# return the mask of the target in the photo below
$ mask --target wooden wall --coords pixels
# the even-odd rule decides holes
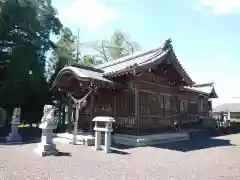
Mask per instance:
[[[116,119],[116,123],[120,130],[118,130],[128,134],[146,134],[157,133],[172,130],[175,122],[181,118],[183,123],[195,122],[199,120],[199,95],[194,92],[184,91],[180,89],[180,86],[175,85],[170,87],[168,78],[157,76],[150,72],[146,72],[141,74],[134,82],[137,86],[138,90],[138,104],[135,104],[136,101],[134,88],[119,90],[103,89],[99,91],[94,104],[94,116],[112,116]],[[209,107],[207,98],[204,98],[204,112],[208,112]],[[185,116],[180,116],[181,104],[182,100],[185,107]],[[135,112],[136,108],[135,105],[139,107],[139,112],[138,117]]]
[[[155,132],[157,133],[166,131],[173,128],[173,121],[172,114],[175,112],[172,112],[174,108],[172,106],[172,95],[173,89],[169,85],[168,79],[158,76],[153,75],[153,74],[149,72],[147,73],[143,73],[139,80],[139,99],[140,113],[139,111],[140,132],[141,134]]]
[[[233,119],[234,119],[239,122],[240,120],[240,112],[230,112],[230,118]]]

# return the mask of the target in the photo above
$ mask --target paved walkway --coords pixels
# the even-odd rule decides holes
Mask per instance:
[[[119,149],[115,152],[107,155],[102,152],[96,152],[91,148],[79,145],[75,146],[64,144],[57,144],[57,146],[62,153],[56,156],[42,158],[34,154],[34,149],[37,144],[15,145],[0,145],[0,180],[48,180],[109,180],[173,180],[216,180],[227,180],[240,179],[240,134],[234,134],[210,139],[199,137],[194,137],[191,141],[171,144],[154,147],[147,147],[128,149]]]

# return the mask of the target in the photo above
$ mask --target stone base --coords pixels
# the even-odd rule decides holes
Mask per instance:
[[[119,144],[127,146],[135,147],[144,146],[149,146],[154,145],[167,143],[180,141],[189,140],[189,134],[187,133],[166,133],[162,134],[148,135],[141,136],[137,136],[121,134],[115,134],[112,136],[112,140],[114,144]]]
[[[87,133],[78,133],[76,139],[76,144],[82,145],[93,146],[94,146],[95,137],[94,137],[91,135]],[[59,133],[61,134],[56,134],[54,139],[55,143],[56,141],[69,144],[70,143],[72,142],[73,134],[71,133]]]
[[[54,155],[58,154],[58,150],[56,149],[56,145],[54,144],[48,144],[38,143],[37,148],[35,148],[35,153],[36,153],[41,156],[47,156]]]
[[[21,134],[14,134],[10,133],[8,137],[6,137],[6,140],[9,142],[21,142],[22,140],[21,136],[19,135]]]

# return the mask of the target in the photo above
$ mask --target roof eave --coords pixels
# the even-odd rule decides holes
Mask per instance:
[[[180,62],[179,61],[175,53],[173,48],[171,48],[171,50],[169,52],[173,59],[174,59],[177,66],[175,67],[178,72],[182,75],[184,80],[186,84],[187,85],[191,87],[195,84],[196,84],[190,77],[184,69]]]
[[[200,95],[207,96],[209,96],[209,93],[198,90],[194,89],[191,89],[191,87],[184,87],[184,91],[185,90],[197,93]]]
[[[216,92],[214,87],[213,87],[210,94],[209,93],[209,98],[214,98],[212,99],[217,98],[218,98],[218,96]]]
[[[195,83],[190,77],[184,70],[180,63],[176,57],[176,55],[174,53],[172,48],[171,48],[167,50],[166,49],[163,55],[161,57],[150,63],[142,66],[132,67],[127,68],[123,70],[118,71],[106,74],[103,74],[107,77],[116,76],[120,76],[126,74],[132,74],[135,70],[136,72],[140,72],[142,71],[150,68],[157,64],[161,64],[165,59],[166,58],[167,58],[169,54],[174,56],[172,56],[177,64],[177,66],[181,68],[182,69],[180,69],[176,67],[177,71],[183,76],[184,81],[188,87],[189,86],[192,87]]]
[[[63,75],[68,74],[68,73],[74,76],[77,80],[82,81],[88,82],[89,81],[97,81],[105,83],[109,83],[113,84],[114,82],[105,78],[106,77],[101,77],[101,81],[100,79],[95,79],[91,77],[82,77],[77,74],[73,69],[70,68],[72,67],[66,67],[64,68],[59,72],[54,81],[51,88],[50,89],[50,90],[54,88],[58,83],[60,79]]]

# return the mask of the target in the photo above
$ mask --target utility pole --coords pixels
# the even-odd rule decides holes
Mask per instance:
[[[80,54],[81,56],[80,47],[80,43],[79,45],[80,39],[79,41],[80,37],[80,28],[78,28],[77,33],[77,37],[76,41],[77,39],[76,50],[76,55],[75,59],[72,59],[68,60],[68,65],[70,66],[74,64],[78,64],[80,59],[79,58]]]
[[[79,43],[80,39],[79,41],[80,35],[80,28],[78,28],[77,35],[77,45],[76,49],[77,47],[76,52],[76,63],[79,63],[79,55],[81,54],[80,51],[79,47],[80,49],[79,45],[80,47]]]

